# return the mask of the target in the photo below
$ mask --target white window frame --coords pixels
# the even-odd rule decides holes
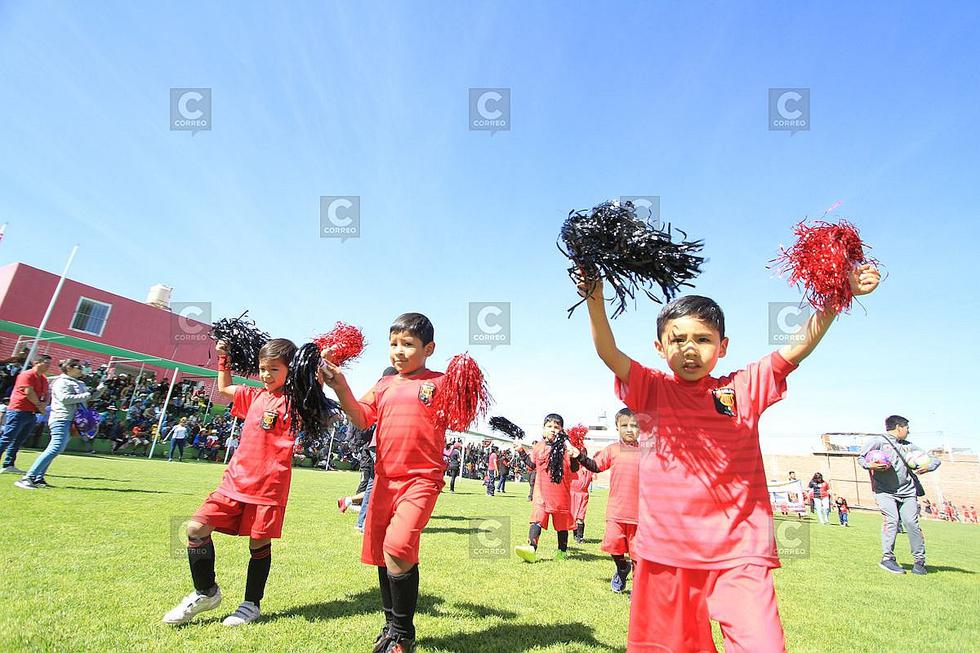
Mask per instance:
[[[105,327],[108,322],[112,308],[112,304],[83,296],[80,296],[77,303],[68,326],[69,330],[89,335],[93,335],[97,337],[101,337]],[[86,301],[105,306],[108,308],[100,330],[98,333],[75,328],[73,326],[80,309],[82,301]]]

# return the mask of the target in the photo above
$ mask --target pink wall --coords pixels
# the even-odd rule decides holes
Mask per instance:
[[[214,356],[208,363],[212,342],[208,337],[209,325],[188,319],[180,320],[171,312],[67,279],[46,326],[47,330],[199,366],[214,367]],[[39,325],[58,281],[57,275],[20,263],[14,263],[0,267],[0,319],[31,326]],[[101,336],[74,330],[70,328],[80,297],[111,304],[111,309]]]

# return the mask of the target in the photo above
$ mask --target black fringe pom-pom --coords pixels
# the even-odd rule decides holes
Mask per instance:
[[[316,374],[321,364],[320,351],[315,343],[307,343],[298,349],[290,364],[284,388],[293,432],[303,431],[305,441],[310,442],[320,439],[324,436],[329,418],[336,414],[339,408],[339,404],[325,395]]]
[[[548,461],[548,470],[551,481],[556,484],[560,484],[563,480],[565,465],[565,459],[567,436],[563,430],[557,436],[551,446]]]
[[[228,318],[219,320],[212,325],[210,337],[216,341],[223,340],[227,342],[229,347],[229,362],[233,372],[243,376],[254,376],[258,374],[258,357],[259,351],[270,339],[270,335],[256,328],[254,321],[245,319],[247,311],[237,318]]]
[[[704,258],[697,255],[703,248],[703,241],[686,241],[687,233],[668,224],[665,228],[638,219],[632,202],[604,202],[590,210],[573,210],[561,228],[559,250],[574,263],[567,271],[575,283],[587,282],[586,297],[594,291],[598,278],[603,280],[615,291],[613,319],[625,311],[627,299],[635,301],[638,290],[657,303],[672,300],[683,286],[694,287],[688,282],[700,274]],[[681,241],[675,242],[672,237],[673,230],[681,234]],[[583,299],[568,309],[569,316],[582,303]],[[662,299],[653,292],[658,286],[662,294]]]
[[[503,416],[494,416],[489,419],[489,424],[491,429],[505,434],[509,437],[515,440],[523,440],[525,436],[524,430]]]

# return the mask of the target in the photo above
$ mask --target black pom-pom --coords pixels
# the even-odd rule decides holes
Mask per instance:
[[[525,436],[524,430],[503,416],[494,416],[489,419],[489,424],[491,429],[505,434],[509,437],[515,440],[523,440]]]
[[[233,372],[243,376],[254,376],[258,374],[258,357],[259,351],[270,339],[270,335],[256,328],[254,321],[245,319],[247,311],[237,318],[227,318],[219,320],[212,325],[210,337],[216,341],[224,340],[228,343],[229,353],[229,363]]]
[[[615,291],[613,319],[625,311],[627,299],[635,301],[638,290],[657,303],[672,300],[683,286],[694,287],[688,282],[700,274],[704,258],[697,255],[703,249],[703,241],[687,241],[687,232],[667,226],[663,227],[638,219],[632,202],[604,202],[592,209],[572,211],[561,228],[559,250],[574,263],[567,271],[575,283],[586,283],[586,297],[592,294],[599,279],[603,280]],[[584,298],[568,310],[569,317],[582,302]],[[682,236],[677,243],[672,237],[674,230]],[[662,294],[662,299],[653,292],[658,286]]]
[[[339,404],[325,395],[317,376],[317,371],[321,364],[320,351],[315,343],[307,343],[298,349],[290,364],[284,388],[293,432],[303,431],[305,442],[312,442],[320,439],[324,436],[328,421],[339,410]]]
[[[564,475],[567,436],[563,430],[557,436],[551,446],[548,461],[548,469],[550,478],[553,483],[558,484],[562,482]]]

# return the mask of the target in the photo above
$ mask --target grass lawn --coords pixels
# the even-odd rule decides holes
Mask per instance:
[[[239,604],[244,590],[248,540],[215,534],[218,580],[225,597],[222,606],[181,629],[162,625],[160,617],[191,589],[183,536],[170,536],[218,483],[224,465],[194,462],[179,464],[120,457],[65,455],[55,461],[47,478],[57,488],[27,491],[13,487],[14,475],[0,476],[0,550],[4,580],[0,594],[0,650],[62,651],[369,651],[381,621],[375,569],[359,563],[360,539],[353,514],[339,515],[334,499],[355,489],[357,473],[296,470],[282,539],[273,544],[273,563],[260,622],[234,630],[219,622]],[[585,546],[571,545],[572,555],[564,562],[554,561],[555,533],[547,530],[540,541],[544,560],[530,566],[511,555],[500,559],[472,558],[471,550],[509,536],[509,545],[524,543],[529,512],[525,485],[514,485],[508,493],[489,499],[476,481],[460,481],[455,495],[444,493],[422,541],[420,606],[416,621],[421,652],[624,651],[629,597],[609,592],[613,563],[598,550],[606,495],[598,491],[591,500]],[[888,574],[878,568],[880,516],[853,512],[851,528],[811,525],[809,557],[786,560],[776,575],[779,604],[790,651],[808,653],[910,652],[980,651],[980,528],[929,521],[924,524],[932,573],[925,577]],[[474,523],[489,518],[502,525],[496,536],[474,537]],[[900,534],[896,549],[901,563],[910,568],[907,540]],[[37,453],[25,450],[17,461],[25,470]]]

